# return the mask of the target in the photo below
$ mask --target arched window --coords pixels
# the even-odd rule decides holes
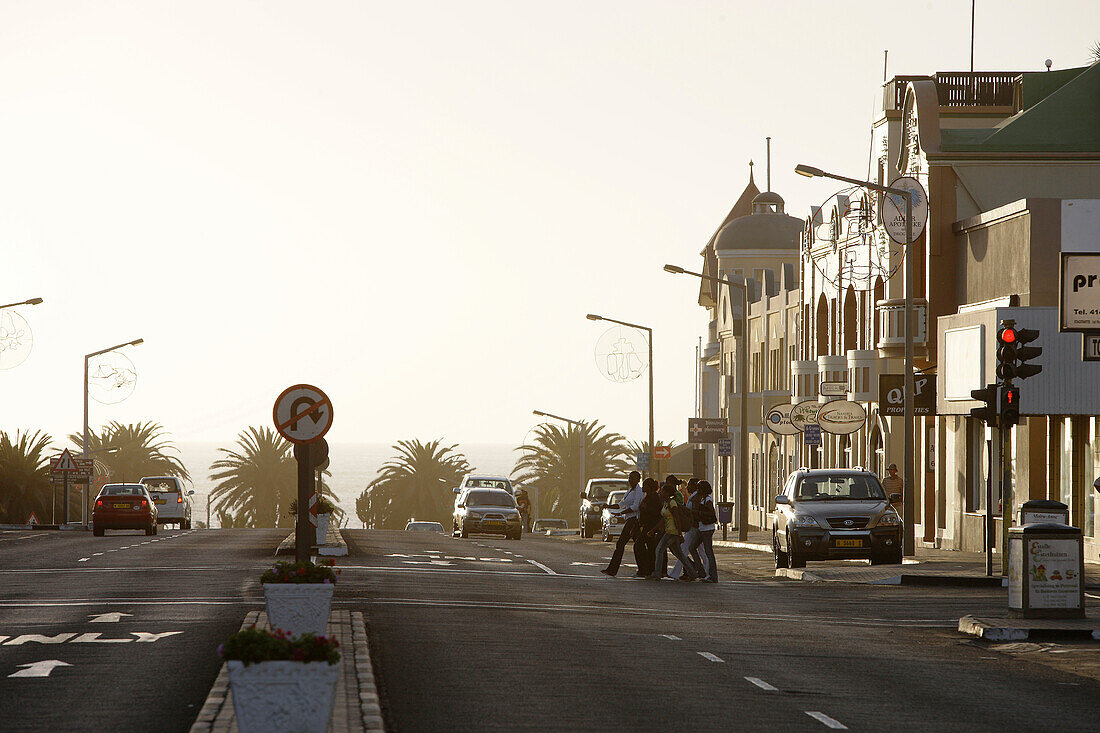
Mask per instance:
[[[816,322],[817,344],[816,355],[827,355],[830,353],[829,344],[829,310],[827,300],[823,293],[819,299]]]
[[[848,350],[853,350],[857,348],[858,335],[857,334],[857,307],[856,296],[853,288],[850,285],[845,296],[843,311],[843,349],[842,353],[846,354]]]

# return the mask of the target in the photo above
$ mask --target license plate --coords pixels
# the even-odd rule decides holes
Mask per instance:
[[[836,547],[863,547],[863,539],[838,539],[834,541]]]
[[[504,522],[498,521],[485,521],[484,524],[495,527],[504,525]]]
[[[127,503],[115,503],[112,508],[119,509],[130,509],[132,505]]]
[[[155,502],[157,504],[166,504],[166,500],[164,499],[156,499]]]

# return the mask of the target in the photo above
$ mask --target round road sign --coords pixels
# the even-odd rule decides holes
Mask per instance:
[[[901,244],[908,244],[919,239],[925,227],[928,216],[928,200],[926,191],[920,182],[911,177],[903,176],[892,182],[891,187],[912,192],[912,238],[907,241],[906,212],[906,197],[899,194],[882,194],[879,208],[881,221],[889,237],[894,241]]]
[[[277,431],[286,439],[296,444],[311,443],[320,439],[326,434],[332,424],[333,412],[331,401],[319,388],[304,384],[299,384],[288,388],[277,398],[273,410],[273,418]]]

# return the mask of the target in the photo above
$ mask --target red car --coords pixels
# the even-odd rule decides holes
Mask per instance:
[[[147,535],[157,535],[157,522],[158,514],[156,506],[145,486],[141,484],[109,484],[104,486],[95,500],[92,512],[93,536],[103,536],[106,529],[143,529]]]

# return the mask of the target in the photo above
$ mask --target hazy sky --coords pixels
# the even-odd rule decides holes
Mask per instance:
[[[141,336],[146,343],[126,350],[139,371],[137,390],[121,405],[92,405],[92,422],[158,420],[180,441],[231,441],[247,424],[271,425],[271,403],[284,387],[303,380],[325,388],[336,406],[330,442],[411,439],[519,443],[533,423],[532,408],[598,420],[634,439],[646,434],[646,380],[614,385],[596,371],[592,351],[605,326],[584,319],[592,311],[654,327],[657,436],[682,442],[694,407],[694,348],[707,323],[694,280],[661,272],[666,261],[697,267],[698,253],[746,183],[749,158],[764,189],[765,135],[773,138],[773,187],[800,218],[833,188],[792,174],[797,161],[858,176],[867,168],[868,136],[888,48],[890,76],[969,68],[970,2],[921,2],[467,2],[63,2],[2,0],[0,9],[0,304],[40,295],[46,303],[20,309],[34,330],[35,350],[23,365],[0,373],[0,430],[42,428],[58,436],[80,430],[82,354]],[[1084,64],[1100,29],[1098,2],[977,1],[976,63],[978,70],[1040,70],[1049,56],[1057,69]]]

